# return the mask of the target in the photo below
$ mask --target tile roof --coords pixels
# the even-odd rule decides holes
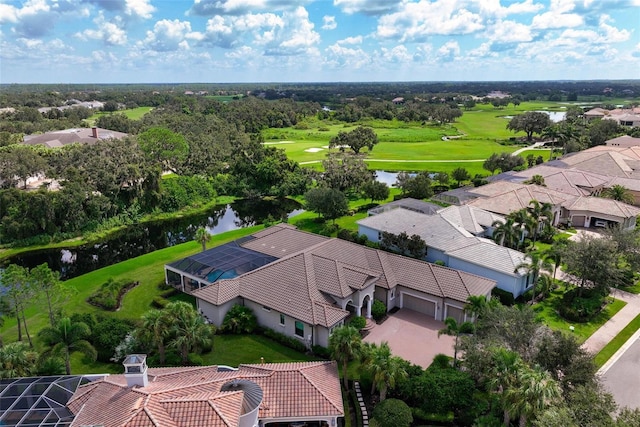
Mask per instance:
[[[120,139],[129,136],[125,133],[109,130],[107,129],[97,128],[98,136],[97,138],[93,136],[93,130],[90,128],[75,128],[71,129],[48,132],[41,134],[29,135],[24,137],[24,144],[31,145],[44,145],[53,148],[59,147],[77,142],[87,144],[94,144],[100,140],[113,139]]]
[[[508,248],[487,241],[450,251],[446,253],[451,257],[457,258],[480,266],[487,267],[507,275],[515,276],[519,274],[515,272],[516,267],[526,262],[524,253]]]
[[[279,258],[298,252],[309,247],[329,240],[329,238],[315,234],[297,230],[295,227],[285,224],[279,224],[254,234],[255,239],[245,242],[241,246],[255,251],[260,252]]]
[[[618,217],[622,219],[640,215],[640,208],[617,201],[610,199],[598,197],[581,197],[570,203],[562,206],[571,211],[588,211],[594,214],[600,214]]]
[[[148,368],[149,382],[146,387],[127,388],[125,375],[113,375],[80,387],[68,403],[69,409],[76,414],[73,426],[101,425],[105,427],[171,427],[212,426],[226,427],[239,425],[240,416],[252,408],[247,403],[247,389],[224,386],[235,380],[258,385],[262,393],[262,400],[258,401],[260,418],[292,418],[334,416],[344,416],[344,411],[336,362],[300,362],[296,363],[249,365],[240,365],[237,371],[218,371],[216,366],[155,369]]]
[[[503,215],[507,215],[512,212],[528,207],[532,200],[536,200],[542,203],[550,203],[553,205],[558,205],[571,200],[575,197],[565,193],[548,188],[532,184],[522,184],[508,183],[506,192],[499,192],[502,182],[495,182],[478,188],[489,187],[494,187],[483,193],[487,194],[491,194],[491,198],[479,198],[469,203],[469,205],[483,209]]]
[[[635,170],[628,164],[636,159],[624,154],[619,150],[611,150],[612,147],[605,147],[607,150],[600,149],[596,150],[587,150],[571,154],[563,157],[559,160],[560,164],[567,168],[571,168],[611,176],[627,177]]]
[[[479,234],[484,232],[486,228],[491,227],[493,223],[497,221],[504,222],[504,217],[476,207],[468,205],[458,206],[453,205],[438,211],[438,215],[455,225],[463,228],[473,234]]]
[[[402,208],[430,215],[434,214],[443,207],[435,204],[412,198],[403,198],[379,206],[368,211],[371,214],[376,214],[393,209]]]

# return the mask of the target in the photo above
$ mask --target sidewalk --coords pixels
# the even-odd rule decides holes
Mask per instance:
[[[598,353],[609,342],[640,313],[640,296],[619,290],[613,290],[611,295],[615,298],[628,302],[625,306],[608,321],[588,338],[582,345],[584,349],[594,354]]]

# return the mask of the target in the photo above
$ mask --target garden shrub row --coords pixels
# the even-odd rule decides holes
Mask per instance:
[[[116,281],[112,278],[109,278],[107,282],[103,283],[98,290],[88,297],[87,302],[93,305],[106,310],[113,311],[117,310],[119,308],[122,298],[126,292],[139,284],[139,282],[132,282]]]
[[[297,338],[291,337],[268,328],[263,328],[262,331],[263,335],[285,346],[293,349],[300,352],[304,353],[307,349],[304,343]]]

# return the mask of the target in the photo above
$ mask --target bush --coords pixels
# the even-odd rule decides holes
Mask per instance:
[[[313,354],[323,359],[330,359],[330,350],[327,348],[323,346],[318,345],[314,345],[313,347],[312,345],[312,350]]]
[[[134,326],[132,322],[128,320],[109,317],[101,317],[97,322],[93,328],[90,340],[97,352],[97,360],[104,362],[110,362],[112,356],[114,355],[116,347],[123,341],[128,334],[134,330]]]
[[[560,304],[558,306],[558,310],[560,315],[567,320],[575,322],[587,322],[602,310],[605,304],[605,297],[596,290],[588,289],[582,289],[582,296],[578,297],[579,288],[575,288],[568,291],[564,294]]]
[[[154,308],[161,309],[165,308],[169,301],[161,296],[155,296],[153,299],[151,304]]]
[[[244,334],[242,333],[250,334],[254,332],[257,326],[257,319],[251,309],[247,307],[235,304],[226,314],[222,324],[221,331],[223,332],[235,334]]]
[[[385,304],[381,301],[377,300],[374,300],[373,303],[371,311],[372,316],[374,320],[379,321],[383,319],[386,316],[387,312],[387,308]]]
[[[304,343],[297,338],[291,337],[268,328],[263,329],[263,334],[267,337],[287,347],[291,348],[300,352],[306,352],[307,349]]]
[[[446,265],[445,261],[441,260],[437,260],[433,263],[439,266],[446,266]]]
[[[452,365],[452,358],[449,356],[445,354],[440,353],[435,356],[434,356],[432,364],[429,366],[431,367],[443,369],[446,368],[450,368]]]
[[[111,277],[107,282],[103,283],[98,290],[95,291],[92,295],[88,297],[87,302],[93,305],[110,311],[114,311],[118,309],[122,298],[127,291],[138,285],[138,282],[131,282],[115,281]]]
[[[355,316],[349,321],[349,325],[352,326],[358,330],[359,330],[363,329],[366,325],[366,319],[362,316]]]
[[[413,418],[411,410],[407,404],[400,400],[390,398],[379,403],[374,409],[372,415],[380,427],[409,427],[413,421]]]
[[[203,366],[204,362],[201,356],[195,353],[189,353],[188,356],[188,366]]]
[[[512,293],[507,291],[505,291],[496,287],[492,289],[492,296],[494,296],[498,298],[502,305],[510,306],[514,305],[515,301],[515,300]]]

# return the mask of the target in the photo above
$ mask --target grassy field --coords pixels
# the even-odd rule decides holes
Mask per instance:
[[[558,314],[556,310],[556,304],[560,301],[565,290],[563,286],[552,292],[551,296],[534,306],[534,309],[545,324],[553,330],[570,331],[570,326],[574,327],[573,333],[581,344],[583,342],[626,305],[626,302],[615,299],[603,310],[590,321],[586,323],[576,323],[567,321]]]
[[[129,119],[134,120],[139,120],[147,113],[152,110],[152,107],[137,107],[137,108],[121,110],[117,111],[117,113],[121,113],[126,115]],[[105,115],[114,114],[110,112],[97,112],[85,120],[91,125],[94,125],[96,120],[101,116]]]
[[[466,168],[472,175],[488,173],[482,168],[482,161],[495,152],[513,152],[523,146],[515,144],[515,139],[523,137],[525,133],[514,133],[506,129],[509,117],[532,110],[549,111],[561,111],[567,106],[549,102],[524,102],[516,108],[512,106],[502,109],[496,109],[492,106],[480,104],[471,111],[464,111],[463,115],[454,123],[440,126],[431,124],[407,123],[399,121],[367,120],[354,124],[328,121],[320,121],[315,118],[310,118],[294,127],[278,129],[268,129],[262,132],[265,144],[284,149],[288,157],[307,167],[320,168],[322,161],[330,151],[328,147],[330,140],[340,131],[347,132],[360,125],[371,126],[378,136],[379,142],[371,153],[367,153],[365,160],[371,170],[402,171],[450,171],[461,166]],[[522,152],[523,159],[529,154],[542,155],[546,162],[549,156],[549,150],[538,149]]]
[[[92,312],[120,318],[139,319],[142,314],[151,308],[152,299],[160,293],[158,287],[164,280],[164,265],[197,252],[200,250],[200,245],[194,241],[163,249],[103,268],[69,280],[64,282],[64,286],[72,291],[72,295],[68,298],[63,307],[63,312],[68,314]],[[87,297],[110,278],[119,281],[140,281],[139,285],[127,293],[123,300],[121,308],[115,312],[110,312],[99,310],[86,302]],[[33,337],[42,328],[48,325],[48,318],[46,312],[40,306],[34,306],[26,311],[29,330]],[[256,231],[263,226],[254,226],[213,236],[209,245],[211,246],[225,243]],[[0,333],[6,342],[17,341],[17,328],[15,318],[5,318],[5,325],[0,329]]]

